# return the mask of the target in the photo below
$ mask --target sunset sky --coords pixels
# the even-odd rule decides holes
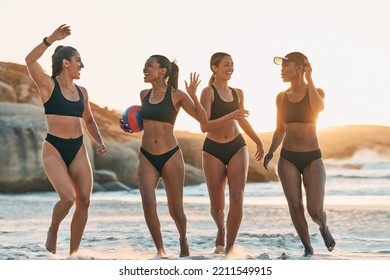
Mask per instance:
[[[172,60],[176,59],[180,69],[179,88],[185,89],[184,82],[192,71],[198,72],[202,80],[198,93],[206,86],[210,76],[209,59],[214,52],[223,51],[231,54],[235,65],[235,71],[229,85],[244,90],[246,107],[250,112],[249,120],[257,132],[272,131],[275,126],[275,98],[278,92],[288,87],[280,78],[280,67],[273,64],[272,57],[284,55],[292,51],[301,51],[307,55],[312,64],[314,83],[325,91],[326,97],[325,109],[320,115],[318,125],[322,127],[349,124],[365,124],[390,125],[390,92],[389,88],[390,72],[390,41],[389,37],[390,19],[390,0],[330,0],[326,1],[304,0],[279,0],[271,1],[249,0],[199,0],[195,1],[177,0],[150,0],[136,1],[114,0],[108,1],[76,0],[60,1],[38,0],[32,1],[2,0],[0,24],[0,61],[24,64],[24,56],[62,23],[72,26],[72,35],[63,41],[55,43],[44,55],[40,61],[47,73],[51,75],[51,56],[57,44],[70,45],[78,49],[85,64],[79,83],[88,89],[91,101],[101,106],[122,111],[128,106],[140,103],[138,92],[151,86],[143,82],[143,66],[149,55],[162,54]],[[198,124],[181,110],[177,120],[176,129],[200,132]]]

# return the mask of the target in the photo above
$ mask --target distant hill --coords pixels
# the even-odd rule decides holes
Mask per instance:
[[[390,157],[390,126],[366,125],[344,125],[346,126],[331,127],[321,130],[318,133],[321,147],[322,147],[324,157],[327,158],[342,159],[352,157],[357,152],[363,150],[370,150],[375,152],[383,157]]]

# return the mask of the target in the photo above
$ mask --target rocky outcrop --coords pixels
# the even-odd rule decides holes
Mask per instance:
[[[25,66],[13,63],[8,63],[0,62],[0,84],[1,83],[6,85],[11,88],[13,92],[11,98],[9,96],[7,100],[2,100],[8,102],[13,102],[26,103],[33,104],[38,106],[42,106],[42,105],[38,90],[35,85],[35,84],[29,76],[27,69]],[[0,102],[3,98],[3,94],[1,90],[2,86],[0,85]]]
[[[42,166],[41,151],[41,145],[46,133],[46,122],[41,108],[37,106],[28,104],[0,103],[0,168],[1,172],[0,185],[0,191],[5,192],[25,192],[34,189],[38,191],[48,190],[52,187],[46,176]]]
[[[124,144],[112,143],[108,145],[109,153],[103,157],[95,157],[95,167],[98,169],[109,170],[115,173],[119,181],[130,187],[136,188],[138,186],[137,179],[137,172],[138,154],[136,148],[140,144]]]
[[[5,83],[0,81],[0,102],[16,102],[17,100],[16,92],[14,90],[11,86]]]

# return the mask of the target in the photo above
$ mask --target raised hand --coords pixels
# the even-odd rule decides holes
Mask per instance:
[[[51,44],[52,43],[55,41],[61,40],[72,34],[71,33],[70,26],[65,25],[67,24],[63,24],[53,31],[53,33],[49,36],[48,40]]]
[[[312,68],[310,63],[306,58],[304,61],[305,66],[304,70],[306,81],[310,80],[312,78],[311,76],[312,72]]]
[[[187,92],[190,96],[195,97],[196,95],[197,88],[201,81],[200,79],[199,81],[199,74],[195,73],[197,72],[193,73],[191,71],[190,77],[190,81],[189,86],[186,80],[185,83],[185,84]]]

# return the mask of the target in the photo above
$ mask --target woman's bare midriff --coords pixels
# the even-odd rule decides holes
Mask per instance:
[[[54,115],[46,115],[48,131],[48,133],[64,139],[75,138],[82,136],[81,118],[77,117],[66,116]]]
[[[285,125],[285,132],[286,132],[283,143],[283,148],[290,151],[299,152],[304,152],[313,151],[319,149],[319,144],[316,133],[316,124],[308,123],[289,123]]]
[[[142,147],[150,153],[152,154],[159,155],[171,150],[178,145],[176,138],[173,132],[174,127],[172,124],[168,123],[150,120],[144,120],[143,124],[144,126],[144,134],[142,138]]]
[[[226,122],[225,121],[224,125],[217,130],[209,131],[207,133],[207,138],[216,142],[221,143],[225,143],[229,142],[233,140],[239,135],[240,131],[236,120],[230,120]]]

